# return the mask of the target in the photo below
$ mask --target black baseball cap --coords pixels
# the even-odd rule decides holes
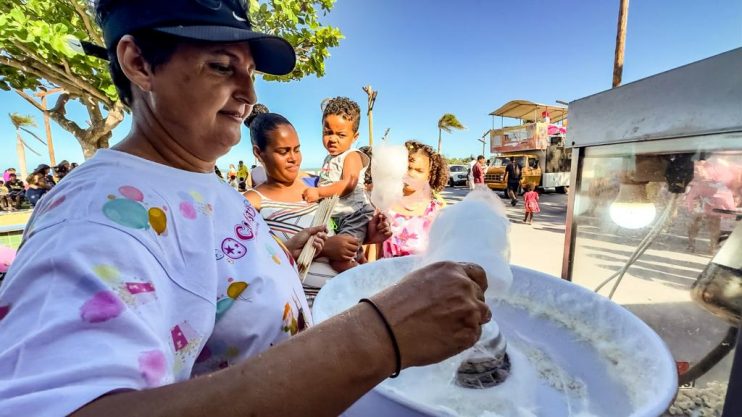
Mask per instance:
[[[96,8],[96,15],[104,35],[105,45],[108,51],[115,51],[118,42],[124,35],[147,29],[191,40],[226,43],[248,41],[251,48],[257,71],[274,75],[285,75],[292,71],[296,62],[295,52],[290,43],[283,38],[254,31],[248,17],[247,0],[98,0]]]

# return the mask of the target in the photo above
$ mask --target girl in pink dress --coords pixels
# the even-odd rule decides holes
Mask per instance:
[[[525,216],[523,221],[528,224],[532,224],[533,218],[534,213],[540,213],[540,208],[538,202],[539,198],[539,194],[534,190],[534,185],[528,182],[524,187],[526,191],[524,195]]]
[[[392,236],[383,243],[382,248],[384,257],[396,257],[417,254],[427,247],[428,233],[431,224],[436,215],[445,203],[436,197],[435,193],[440,192],[446,185],[448,178],[448,168],[444,159],[429,146],[416,141],[408,141],[405,145],[409,152],[408,165],[408,173],[406,177],[403,191],[404,197],[400,202],[390,209],[387,217],[391,226]]]

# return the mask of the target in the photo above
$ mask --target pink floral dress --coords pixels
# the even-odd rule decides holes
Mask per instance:
[[[407,215],[390,210],[388,216],[392,232],[392,236],[383,243],[383,257],[396,257],[417,254],[426,249],[428,241],[428,233],[433,220],[442,207],[442,204],[436,200],[432,200],[422,215]]]

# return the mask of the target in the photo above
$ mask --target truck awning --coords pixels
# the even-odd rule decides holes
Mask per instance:
[[[556,105],[547,105],[524,100],[514,100],[507,103],[498,109],[490,113],[491,116],[500,116],[518,119],[528,122],[534,122],[540,120],[541,116],[544,111],[548,112],[550,119],[552,123],[558,122],[566,118],[568,110],[567,107]]]

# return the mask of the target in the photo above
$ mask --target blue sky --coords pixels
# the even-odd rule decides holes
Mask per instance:
[[[557,100],[571,101],[611,87],[618,0],[509,1],[481,0],[337,0],[336,7],[323,21],[339,27],[346,37],[326,62],[326,75],[289,83],[258,82],[258,98],[275,112],[282,113],[295,125],[302,141],[305,169],[319,166],[325,154],[320,137],[321,99],[341,95],[357,100],[364,111],[358,145],[367,144],[366,96],[361,87],[369,83],[379,92],[374,111],[374,139],[379,139],[387,127],[392,141],[399,142],[413,138],[435,145],[437,141],[437,120],[444,112],[454,113],[468,129],[443,136],[443,154],[464,157],[481,152],[482,146],[476,139],[493,124],[489,113],[511,99],[525,99],[552,104]],[[626,83],[742,46],[742,3],[738,0],[634,0],[630,3],[623,82]],[[0,167],[18,166],[15,148],[15,134],[7,116],[12,111],[35,116],[40,125],[36,132],[44,136],[41,114],[13,93],[0,91]],[[57,160],[83,161],[82,152],[73,136],[51,122]],[[247,130],[243,129],[243,141],[218,162],[222,168],[241,159],[253,164]],[[41,158],[27,151],[28,169],[48,160],[44,147],[29,138],[33,147],[42,152]],[[68,105],[69,113],[83,126],[87,115],[78,105]],[[112,144],[124,137],[130,125],[128,117],[114,132]]]

